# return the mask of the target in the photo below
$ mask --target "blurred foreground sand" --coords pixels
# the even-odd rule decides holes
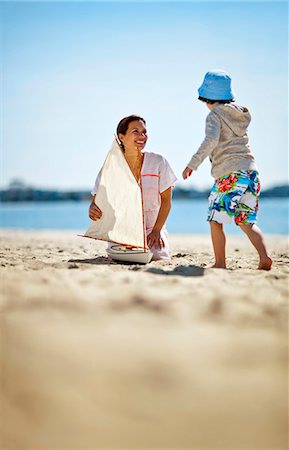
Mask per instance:
[[[212,254],[209,236],[170,236],[172,259],[170,263],[154,262],[146,266],[116,264],[107,259],[104,243],[78,237],[68,232],[14,232],[4,231],[1,240],[2,307],[1,320],[1,380],[2,410],[1,449],[185,449],[200,449],[287,450],[287,312],[288,290],[288,240],[278,235],[267,240],[275,263],[271,272],[256,271],[257,257],[244,237],[228,238],[229,271],[210,269]]]

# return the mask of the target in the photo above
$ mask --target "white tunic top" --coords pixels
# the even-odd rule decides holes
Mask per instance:
[[[144,152],[144,157],[141,172],[141,184],[143,196],[145,222],[147,235],[151,232],[157,219],[161,204],[161,199],[160,194],[173,185],[177,179],[167,160],[161,155],[150,152]],[[166,231],[164,225],[161,231],[161,236],[166,246],[162,250],[153,248],[152,249],[155,259],[166,259],[169,257],[168,250],[168,244]],[[100,172],[96,179],[94,187],[91,194],[95,195],[99,186]]]

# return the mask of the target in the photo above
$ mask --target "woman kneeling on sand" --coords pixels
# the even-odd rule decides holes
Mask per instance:
[[[148,245],[153,254],[153,259],[158,260],[160,259],[165,260],[169,259],[169,249],[167,233],[165,226],[166,221],[171,208],[172,194],[172,186],[177,179],[169,164],[165,158],[158,154],[150,152],[145,152],[144,149],[148,139],[145,120],[141,116],[131,115],[122,119],[117,126],[117,134],[125,158],[131,171],[138,183],[142,185],[144,209],[144,215]],[[100,209],[94,202],[96,193],[100,182],[100,172],[96,179],[95,185],[92,192],[93,198],[89,208],[89,216],[91,220],[98,220],[105,212]]]

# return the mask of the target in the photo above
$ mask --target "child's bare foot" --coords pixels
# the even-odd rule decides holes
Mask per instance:
[[[271,270],[272,263],[272,259],[269,257],[265,257],[267,258],[260,259],[260,264],[259,262],[258,270],[267,270],[267,271]]]
[[[213,268],[217,268],[226,269],[226,265],[224,264],[216,264],[216,263],[212,266],[210,267]]]

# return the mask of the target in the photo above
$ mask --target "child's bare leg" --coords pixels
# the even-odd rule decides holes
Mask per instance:
[[[215,259],[215,263],[213,267],[218,268],[226,268],[226,259],[225,252],[226,240],[225,235],[223,231],[223,225],[219,223],[211,221],[210,220],[211,234],[212,242],[214,251]]]
[[[253,245],[256,249],[259,255],[260,260],[259,264],[258,269],[263,270],[271,270],[272,261],[268,254],[268,253],[263,235],[260,229],[254,223],[253,225],[247,224],[242,224],[242,223],[238,225],[245,233],[248,237]]]

